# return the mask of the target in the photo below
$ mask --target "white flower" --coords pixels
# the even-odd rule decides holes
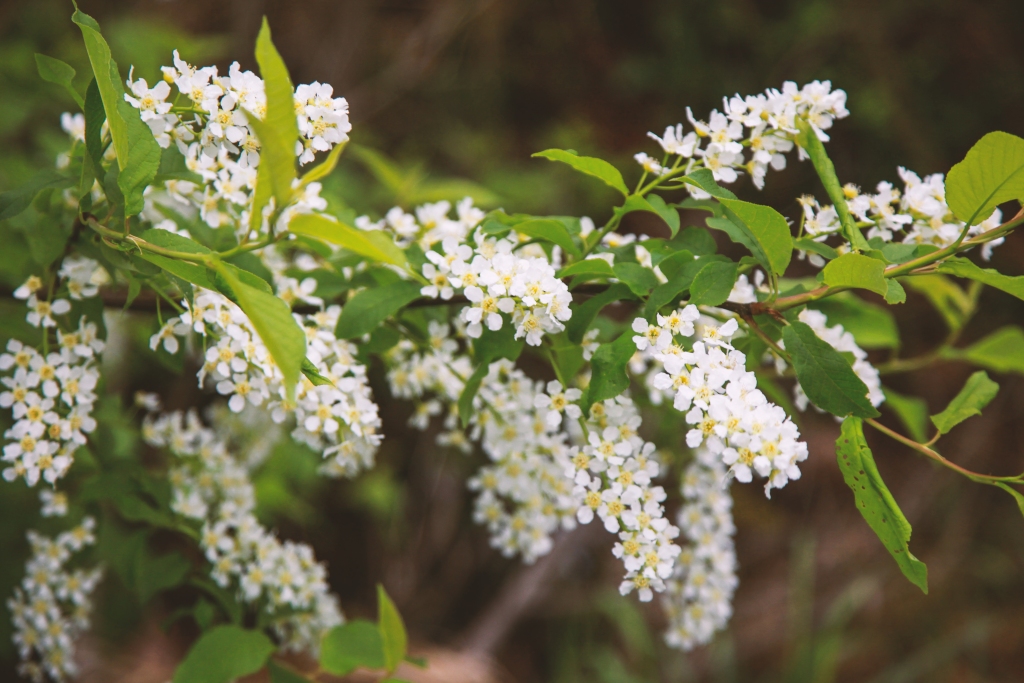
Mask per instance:
[[[582,415],[580,407],[572,402],[579,400],[582,395],[581,390],[572,388],[564,390],[560,382],[553,380],[547,384],[547,393],[535,395],[534,407],[540,409],[548,409],[545,419],[549,427],[557,427],[561,425],[563,412],[571,419],[578,419]]]
[[[641,152],[634,155],[634,159],[641,165],[645,172],[657,176],[662,175],[668,171],[655,159],[646,154]]]

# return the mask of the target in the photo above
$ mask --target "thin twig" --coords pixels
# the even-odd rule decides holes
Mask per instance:
[[[948,460],[927,446],[912,440],[886,427],[873,419],[868,418],[864,421],[881,432],[944,466],[960,473],[975,481],[986,483],[1003,482],[1020,483],[1022,476],[994,476],[977,473],[962,467]]]

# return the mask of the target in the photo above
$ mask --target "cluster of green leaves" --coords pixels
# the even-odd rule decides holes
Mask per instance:
[[[322,642],[318,671],[311,674],[302,673],[282,661],[271,659],[277,647],[262,631],[235,624],[219,625],[204,631],[175,671],[173,683],[229,683],[239,678],[267,669],[271,683],[307,683],[323,672],[336,675],[346,675],[358,669],[383,670],[389,683],[402,683],[392,676],[400,663],[407,661],[422,667],[422,661],[407,656],[408,639],[402,618],[384,589],[378,585],[378,623],[358,619],[337,627],[325,635]]]

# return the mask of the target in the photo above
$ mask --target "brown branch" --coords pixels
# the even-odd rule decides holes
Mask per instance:
[[[870,418],[866,418],[864,421],[888,436],[942,465],[955,471],[975,481],[986,483],[1002,482],[1007,483],[1020,483],[1021,476],[998,476],[986,475],[971,471],[956,464],[942,456],[937,452],[925,445],[908,438]],[[934,439],[928,443],[934,443]]]
[[[482,614],[478,616],[461,637],[462,651],[481,656],[493,655],[511,632],[520,622],[551,597],[559,578],[569,574],[580,559],[586,555],[589,549],[608,537],[602,526],[596,522],[579,527],[556,538],[553,549],[533,565],[523,567],[505,582],[497,596]]]

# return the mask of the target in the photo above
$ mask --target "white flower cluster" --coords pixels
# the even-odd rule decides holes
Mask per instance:
[[[380,230],[390,234],[400,247],[405,248],[416,242],[425,252],[449,237],[454,238],[459,242],[465,242],[471,233],[485,217],[485,213],[474,205],[471,197],[466,197],[455,205],[456,217],[451,219],[452,204],[447,201],[424,204],[414,209],[414,213],[407,213],[397,206],[390,209],[380,221],[373,221],[367,216],[360,216],[355,220],[356,227],[365,230]]]
[[[854,358],[852,369],[868,388],[867,397],[873,406],[879,406],[885,399],[878,370],[868,361],[866,352],[858,346],[852,334],[844,329],[841,325],[829,326],[826,315],[820,311],[805,308],[798,314],[798,318],[812,329],[816,335],[838,351],[852,354]],[[794,388],[795,404],[800,411],[807,410],[809,400],[798,381]],[[784,349],[784,343],[780,341],[780,347]],[[781,361],[777,361],[778,368]]]
[[[411,424],[425,430],[432,415],[441,414],[445,403],[450,409],[445,422],[446,431],[438,436],[439,444],[470,451],[471,440],[477,440],[491,461],[469,480],[469,487],[476,492],[474,520],[488,527],[492,544],[508,557],[519,553],[528,564],[551,550],[553,533],[560,528],[572,528],[575,524],[571,482],[563,477],[563,462],[568,456],[568,435],[561,429],[564,415],[579,417],[579,408],[571,402],[579,398],[579,389],[563,390],[559,382],[541,383],[532,380],[506,360],[493,362],[474,400],[469,436],[458,427],[458,414],[453,410],[474,367],[466,355],[458,353],[458,343],[449,336],[449,325],[431,322],[429,348],[421,352],[405,340],[389,354],[389,382],[396,397],[419,400]]]
[[[577,504],[572,493],[572,482],[563,473],[569,461],[569,436],[562,428],[563,416],[578,417],[581,409],[572,402],[580,397],[579,389],[564,389],[556,380],[546,384],[532,380],[510,362],[504,360],[492,363],[474,401],[471,436],[478,439],[483,451],[491,461],[469,480],[469,488],[479,492],[475,502],[475,521],[486,525],[490,533],[492,545],[508,557],[520,552],[525,563],[531,563],[552,549],[552,535],[558,530],[574,528]]]
[[[665,316],[657,315],[657,326],[637,317],[633,324],[637,348],[647,353],[663,367],[653,380],[653,387],[672,396],[674,408],[686,414],[686,422],[694,427],[686,434],[686,444],[694,449],[702,445],[721,459],[740,482],[751,482],[754,473],[766,478],[765,493],[769,496],[771,489],[783,487],[789,481],[800,477],[799,463],[808,457],[807,444],[799,440],[799,430],[782,408],[769,402],[757,387],[756,376],[745,368],[745,355],[731,346],[727,340],[739,329],[736,320],[730,319],[720,326],[706,324],[702,326],[701,339],[693,343],[692,350],[686,351],[677,339],[695,335],[694,322],[701,316],[696,306],[691,305]]]
[[[75,640],[90,627],[91,596],[102,575],[101,569],[71,569],[67,566],[77,553],[96,542],[94,535],[95,521],[87,516],[79,526],[52,539],[31,531],[27,532],[33,554],[26,564],[24,578],[7,603],[14,626],[13,640],[19,652],[19,673],[37,683],[47,680],[65,681],[78,675],[78,668],[74,660]]]
[[[728,489],[728,474],[720,458],[706,448],[699,448],[684,474],[681,489],[685,504],[678,513],[677,522],[689,544],[682,551],[677,561],[673,577],[669,580],[661,601],[670,623],[665,636],[668,645],[685,650],[710,642],[715,632],[723,628],[732,615],[732,598],[738,583],[736,572],[737,564],[733,539],[735,531],[732,515],[732,499]]]
[[[365,230],[384,230],[393,234],[400,245],[419,243],[429,261],[422,266],[422,273],[429,283],[421,289],[424,296],[446,300],[461,292],[471,304],[460,311],[467,333],[473,339],[480,337],[485,327],[492,331],[501,330],[507,315],[516,327],[515,339],[525,338],[528,344],[538,346],[545,334],[555,334],[564,330],[564,322],[571,317],[570,305],[572,297],[566,284],[555,277],[558,255],[550,260],[540,245],[522,243],[514,228],[503,239],[488,235],[476,228],[485,215],[467,198],[457,205],[457,219],[448,218],[451,204],[446,201],[418,206],[415,216],[395,207],[379,222],[372,222],[365,216],[357,220],[356,225]]]
[[[152,201],[171,204],[171,208],[198,210],[203,220],[212,228],[233,223],[241,236],[260,229],[262,221],[251,221],[248,212],[260,157],[260,144],[247,119],[248,113],[263,118],[266,113],[266,98],[263,80],[250,71],[242,71],[237,62],[232,64],[227,76],[220,76],[216,66],[196,68],[183,61],[174,51],[174,67],[162,67],[164,79],[151,88],[144,79],[128,80],[129,92],[124,98],[141,112],[142,119],[148,124],[161,147],[169,147],[173,141],[185,157],[187,169],[203,177],[203,185],[184,180],[167,180],[165,198],[158,193],[152,199],[147,216],[158,222],[162,216],[158,208],[154,214]],[[333,146],[346,142],[351,129],[346,99],[334,97],[331,85],[315,82],[295,88],[294,104],[301,141],[296,141],[296,153],[302,165],[313,161],[316,153],[330,150]],[[290,207],[293,213],[324,209],[326,204],[318,196],[320,185],[313,182],[306,187],[306,195]],[[168,101],[172,91],[169,84],[174,84],[178,92],[172,101]],[[287,225],[286,216],[280,223]]]
[[[619,537],[612,551],[625,565],[626,573],[620,589],[624,595],[637,588],[641,600],[651,600],[654,591],[663,589],[680,548],[671,542],[679,533],[664,517],[665,491],[651,482],[660,472],[653,445],[637,436],[641,418],[631,400],[623,396],[592,406],[585,439],[578,421],[582,416],[579,389],[566,389],[558,382],[534,382],[507,360],[493,362],[475,397],[469,437],[457,428],[455,411],[449,411],[440,444],[470,449],[470,439],[477,440],[491,461],[469,480],[469,487],[477,492],[474,519],[488,527],[492,544],[508,556],[519,553],[527,563],[550,551],[553,533],[600,517],[606,529]],[[425,430],[431,416],[442,413],[445,405],[454,407],[473,368],[469,358],[458,353],[458,342],[448,337],[449,327],[432,321],[426,350],[418,351],[410,341],[403,341],[389,354],[391,389],[396,396],[419,400],[411,424]]]
[[[735,183],[740,172],[747,172],[758,189],[763,187],[768,168],[782,170],[786,164],[785,153],[792,150],[798,130],[797,119],[805,120],[822,140],[829,140],[825,130],[829,129],[835,119],[847,116],[846,93],[842,90],[832,90],[830,81],[814,81],[800,88],[793,82],[785,82],[781,90],[769,89],[763,94],[723,99],[723,113],[713,109],[707,122],[695,119],[688,107],[686,115],[694,129],[684,135],[682,123],[668,127],[662,136],[647,134],[659,143],[667,156],[663,163],[643,153],[634,156],[646,172],[656,176],[680,170],[687,174],[700,167],[711,170],[717,182]],[[707,194],[689,186],[690,193],[697,198],[707,198]],[[804,159],[805,153],[801,147],[800,156]]]
[[[72,464],[74,451],[86,442],[86,435],[95,429],[96,421],[91,415],[98,396],[95,392],[99,380],[98,359],[105,343],[97,337],[97,326],[82,316],[77,322],[77,328],[70,328],[75,323],[65,319],[61,325],[54,316],[65,316],[71,311],[71,304],[67,299],[57,298],[50,301],[37,297],[44,284],[38,277],[33,276],[14,292],[16,297],[27,300],[29,311],[26,317],[31,324],[40,327],[45,339],[41,350],[15,339],[9,339],[5,353],[0,354],[0,408],[10,409],[15,423],[3,435],[10,442],[4,445],[2,460],[6,465],[1,475],[9,482],[23,477],[28,485],[33,486],[41,479],[52,484],[64,475]],[[98,265],[89,259],[68,259],[59,272],[72,300],[95,295]],[[55,338],[51,336],[50,328],[55,328]]]
[[[651,601],[655,592],[665,591],[665,582],[672,574],[675,561],[682,549],[672,541],[679,535],[679,529],[669,523],[662,504],[667,495],[662,487],[652,485],[652,479],[660,474],[654,444],[643,440],[637,432],[642,419],[629,397],[620,396],[593,405],[586,425],[587,437],[584,445],[574,448],[566,460],[565,476],[574,482],[573,492],[578,504],[576,515],[579,523],[588,524],[597,516],[601,519],[606,530],[618,536],[612,553],[623,562],[626,572],[619,589],[624,596],[636,588],[640,601]]]
[[[220,587],[233,589],[240,601],[265,612],[274,631],[286,648],[316,653],[323,634],[344,621],[337,599],[329,590],[324,565],[316,561],[309,545],[279,540],[274,533],[262,526],[254,515],[255,494],[249,470],[230,453],[227,443],[212,430],[204,426],[195,414],[172,413],[146,419],[143,432],[146,443],[168,449],[177,460],[170,474],[173,490],[172,508],[176,513],[202,523],[200,546],[211,565],[211,576]]]
[[[323,471],[336,476],[352,476],[365,467],[372,465],[374,455],[382,439],[378,409],[366,380],[366,368],[354,360],[355,348],[347,342],[336,338],[333,332],[342,308],[334,306],[312,315],[295,317],[307,336],[307,357],[332,384],[316,386],[307,378],[301,377],[294,404],[288,400],[282,375],[245,313],[222,294],[197,287],[190,310],[166,321],[160,330],[150,338],[150,345],[155,350],[161,343],[168,352],[176,352],[180,346],[176,337],[194,331],[206,337],[205,361],[197,375],[201,387],[208,382],[221,394],[228,397],[228,407],[237,414],[247,405],[266,406],[275,422],[282,423],[294,411],[297,424],[292,437],[321,452],[327,460]],[[286,278],[278,281],[279,287],[302,288]],[[304,294],[305,301],[312,300],[311,295]]]
[[[956,219],[945,200],[944,176],[940,173],[929,175],[922,180],[916,173],[899,166],[898,173],[904,184],[902,191],[885,181],[878,183],[875,194],[863,192],[851,183],[845,186],[844,191],[849,209],[856,219],[869,227],[866,234],[868,239],[879,238],[885,242],[897,242],[914,245],[931,245],[941,248],[954,243],[963,231],[964,223]],[[842,232],[837,212],[832,204],[823,206],[810,195],[799,199],[803,209],[802,231],[818,242],[824,242],[832,235]],[[968,229],[968,237],[997,227],[1002,221],[1002,212],[996,208],[989,217]],[[1003,243],[1006,238],[1000,237],[984,244],[981,250],[982,257],[986,260],[990,258],[993,248]],[[826,263],[820,255],[809,254],[811,264],[821,267]]]

